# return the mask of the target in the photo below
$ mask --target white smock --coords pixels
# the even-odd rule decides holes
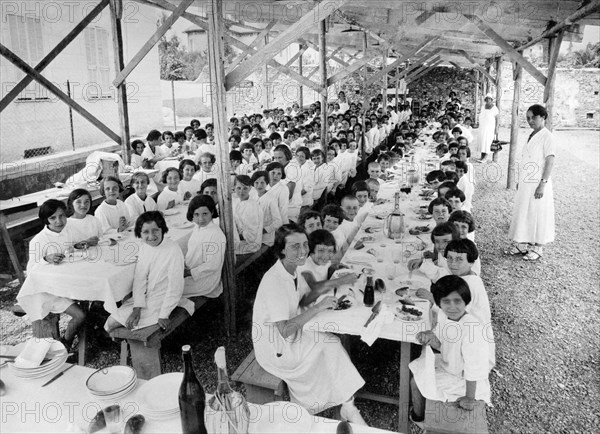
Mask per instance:
[[[133,223],[134,224],[138,217],[142,214],[149,211],[156,211],[157,207],[156,203],[148,194],[143,201],[135,192],[127,198],[124,203],[127,207],[127,209]]]
[[[185,278],[184,287],[184,297],[205,296],[211,298],[217,298],[222,292],[221,273],[223,265],[226,248],[226,238],[220,227],[212,221],[204,227],[195,226],[188,242],[188,248],[185,257],[185,266],[190,269],[191,276]]]
[[[548,178],[543,197],[539,199],[535,199],[534,195],[542,177],[546,158],[551,155],[555,155],[555,140],[553,135],[548,129],[544,128],[528,140],[524,146],[518,172],[519,176],[518,190],[515,196],[513,214],[508,237],[516,243],[533,243],[543,245],[554,241],[555,235],[555,217],[552,180]]]
[[[109,204],[105,201],[100,204],[95,211],[95,216],[100,221],[104,234],[115,233],[118,231],[120,218],[123,217],[127,220],[127,227],[134,223],[131,218],[127,207],[122,201],[118,200],[115,205]]]
[[[253,340],[256,359],[264,369],[287,383],[292,401],[298,403],[313,414],[348,401],[365,383],[336,336],[328,333],[299,330],[294,336],[284,339],[277,328],[276,323],[292,319],[300,313],[300,300],[308,291],[308,286],[301,275],[292,276],[279,260],[264,275],[259,286],[254,304],[253,319],[256,334]]]
[[[71,229],[73,240],[76,242],[82,241],[94,237],[102,238],[103,234],[103,228],[101,222],[97,217],[88,214],[82,219],[78,219],[74,217],[69,217],[67,221],[70,231]]]
[[[283,221],[281,215],[276,196],[268,193],[269,191],[258,198],[258,202],[261,207],[263,214],[263,226],[262,243],[268,246],[272,246],[274,243],[274,238],[276,230],[283,225]]]
[[[164,211],[180,204],[183,202],[183,197],[179,191],[173,191],[166,187],[159,195],[157,199],[156,206],[159,211]],[[170,206],[171,202],[173,204]]]
[[[484,104],[479,115],[479,126],[477,130],[477,139],[476,148],[482,153],[489,153],[491,144],[494,139],[496,121],[496,117],[500,114],[495,104],[491,109],[486,109]]]

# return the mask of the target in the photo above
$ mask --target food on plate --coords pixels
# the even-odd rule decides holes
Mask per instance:
[[[97,412],[97,413],[91,421],[88,427],[88,434],[92,434],[105,428],[106,426],[106,422],[103,410],[101,410]]]
[[[360,240],[359,240],[355,243],[354,248],[357,250],[359,250],[365,247],[364,243]]]
[[[408,307],[405,305],[403,305],[401,310],[403,311],[401,312],[405,312],[415,316],[420,317],[422,316],[422,312],[419,310],[414,308]]]
[[[352,305],[352,301],[346,298],[347,299],[341,299],[339,300],[336,308],[334,309],[337,310],[345,310],[351,307]]]
[[[360,242],[365,243],[371,243],[375,241],[375,237],[371,236],[364,236],[359,239]]]
[[[124,429],[124,434],[140,434],[145,423],[145,419],[143,415],[138,414],[131,417],[127,422]]]
[[[402,305],[413,306],[415,306],[415,303],[409,298],[402,298],[398,300]]]
[[[399,288],[395,290],[396,295],[401,296],[406,296],[408,293],[409,288],[408,286],[404,286]]]
[[[418,218],[421,220],[428,220],[432,219],[433,216],[429,214],[421,213]]]
[[[372,268],[368,267],[364,267],[362,270],[362,274],[363,273],[366,275],[373,275],[375,272],[376,271]]]
[[[374,289],[380,292],[384,292],[386,291],[386,287],[385,282],[381,279],[379,278],[375,280],[374,285]]]
[[[407,307],[404,303],[401,308],[397,306],[395,316],[399,319],[405,321],[419,321],[423,315],[422,312],[417,309],[411,307]]]
[[[414,228],[409,229],[409,233],[412,235],[418,235],[429,232],[430,230],[429,224],[425,226],[417,226]]]
[[[371,234],[376,232],[380,230],[380,229],[375,228],[371,227],[367,227],[365,230],[365,232]]]

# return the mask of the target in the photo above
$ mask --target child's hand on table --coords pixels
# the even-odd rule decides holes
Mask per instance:
[[[419,332],[416,336],[417,341],[424,345],[428,345],[435,349],[439,349],[441,345],[440,341],[439,340],[431,330],[423,332]]]
[[[319,303],[315,304],[315,308],[316,306],[320,312],[321,311],[331,309],[335,309],[337,306],[337,298],[333,296],[325,296]]]
[[[126,230],[127,230],[128,224],[127,219],[123,216],[122,215],[119,219],[119,223],[118,232],[122,232]]]
[[[94,237],[91,237],[84,241],[89,245],[87,246],[95,246],[98,244],[99,240],[100,239],[96,236],[92,236]]]
[[[417,259],[413,259],[409,260],[407,266],[409,271],[415,271],[419,269],[419,268],[422,264],[422,259],[418,258]]]
[[[428,290],[424,288],[420,288],[416,291],[415,295],[420,298],[424,299],[428,301],[433,305],[435,302],[432,293]]]
[[[58,264],[64,260],[65,259],[65,255],[61,253],[53,253],[55,254],[50,254],[45,256],[44,259],[48,262],[54,264]]]
[[[141,308],[135,307],[134,307],[132,312],[128,318],[126,322],[126,326],[128,329],[132,329],[137,326],[139,322],[141,310]]]
[[[456,401],[459,407],[463,408],[464,410],[471,411],[475,408],[476,400],[472,398],[466,397],[468,396],[463,396]]]
[[[158,324],[161,329],[163,330],[167,330],[170,323],[170,320],[167,318],[159,318],[158,320]]]

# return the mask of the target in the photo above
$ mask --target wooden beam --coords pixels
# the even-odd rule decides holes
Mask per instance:
[[[40,73],[67,47],[87,26],[91,22],[99,15],[109,3],[109,0],[101,0],[99,4],[95,6],[85,18],[80,22],[33,68],[36,72]],[[30,75],[26,75],[13,89],[12,88],[0,102],[0,112],[4,110],[34,79]]]
[[[439,48],[424,56],[411,65],[405,69],[397,76],[393,78],[389,84],[395,84],[399,80],[405,77],[412,71],[418,67],[422,66],[424,63],[429,62],[433,59],[437,60],[436,56],[443,50]]]
[[[311,78],[315,73],[319,71],[319,66],[315,66],[317,67],[314,67],[310,73],[306,76],[307,79]]]
[[[499,131],[500,121],[501,106],[502,92],[502,58],[501,56],[496,59],[496,106],[498,110],[498,117],[496,123],[495,134],[497,138],[497,136]],[[494,153],[493,157],[495,162],[497,158],[497,153]]]
[[[480,74],[479,70],[475,70],[474,72],[475,76],[474,85],[475,83],[474,90],[474,99],[473,112],[473,117],[477,116],[478,111],[479,95],[479,90]],[[473,120],[473,124],[475,123]]]
[[[306,52],[307,47],[305,46],[300,46],[301,50],[299,51],[300,55],[298,58],[298,71],[299,75],[303,76],[303,54],[305,50]],[[302,85],[300,85],[299,88],[299,104],[302,109],[304,106],[304,94],[303,90],[304,90]]]
[[[291,67],[293,63],[297,60],[302,57],[303,53],[307,51],[308,47],[304,45],[300,45],[300,50],[291,58],[289,60],[284,66],[287,67]],[[271,79],[274,81],[282,74],[281,72],[277,72],[277,74]],[[299,74],[302,75],[302,71],[299,70]]]
[[[435,61],[429,65],[413,74],[412,76],[406,77],[406,80],[407,84],[426,74],[432,69],[438,65],[444,60],[440,59],[437,59],[439,60]]]
[[[384,74],[383,78],[382,95],[382,104],[383,108],[387,107],[387,97],[388,79],[388,75]],[[387,67],[388,52],[388,49],[383,49],[383,50],[382,62],[383,68]]]
[[[519,132],[519,113],[522,78],[522,68],[520,64],[513,62],[513,77],[514,81],[513,92],[513,99],[511,117],[511,127],[509,153],[508,162],[507,185],[507,189],[514,189],[516,185],[516,182],[518,167],[515,163],[517,158],[517,152]]]
[[[242,53],[236,57],[228,67],[227,72],[231,71],[241,63],[252,50],[251,48],[258,48],[264,46],[265,42],[265,38],[277,22],[272,20],[260,33],[249,46],[250,48],[242,51]]]
[[[560,23],[557,24],[542,33],[542,34],[523,45],[517,48],[518,51],[522,51],[540,42],[545,38],[551,37],[559,31],[570,26],[580,20],[593,13],[600,11],[600,0],[592,0],[572,14]]]
[[[327,112],[328,96],[327,87],[327,59],[326,55],[327,51],[326,38],[326,21],[324,18],[319,24],[319,58],[320,80],[321,86],[324,91],[321,95],[321,148],[324,154],[327,155],[327,151],[329,139],[328,135]]]
[[[272,58],[305,33],[315,24],[331,15],[335,10],[343,5],[348,0],[324,0],[319,3],[310,11],[276,37],[274,40],[232,71],[226,77],[226,89],[230,89],[238,83],[246,78],[256,69],[266,61]]]
[[[0,43],[0,54],[8,60],[15,66],[30,76],[58,97],[62,101],[99,129],[118,144],[121,144],[121,138],[108,127],[57,87],[52,83],[5,46]]]
[[[405,56],[401,56],[395,61],[389,65],[385,66],[381,71],[371,76],[367,81],[367,85],[369,85],[380,79],[383,76],[388,74],[392,70],[407,60],[418,54],[421,51],[440,37],[435,36],[428,39],[424,42],[418,46]]]
[[[532,64],[526,59],[514,48],[497,33],[486,23],[478,17],[473,15],[465,15],[472,23],[476,25],[478,29],[503,50],[506,55],[510,57],[514,61],[519,62],[523,68],[539,82],[545,86],[547,78]]]
[[[554,122],[554,94],[556,74],[556,69],[560,48],[563,38],[564,32],[563,30],[559,30],[555,38],[548,39],[550,56],[548,64],[547,78],[546,85],[544,89],[544,104],[548,112],[548,117],[546,123],[546,127],[551,131],[553,130]]]
[[[340,71],[328,78],[328,87],[338,82],[339,81],[344,79],[358,70],[376,57],[377,57],[377,52],[369,56],[365,51],[364,57],[358,60],[352,64],[346,69]]]
[[[125,164],[130,164],[130,151],[129,149],[130,135],[127,98],[127,88],[124,81],[117,89],[117,104],[121,137],[121,143],[122,157]],[[114,66],[116,71],[121,71],[124,67],[123,41],[121,24],[122,8],[122,4],[121,0],[111,0],[110,7],[111,15],[110,20],[113,39]]]
[[[366,117],[369,105],[370,105],[367,94],[367,68],[365,68],[363,72],[362,88],[363,98],[363,103],[362,130],[361,153],[361,164],[364,171],[366,164],[366,151],[365,147],[366,137]],[[363,31],[362,45],[363,59],[367,59],[368,42],[367,33]],[[373,144],[372,150],[376,146],[379,144]]]
[[[143,59],[166,32],[171,28],[174,23],[195,0],[183,0],[176,9],[154,33],[142,47],[133,57],[124,69],[117,73],[115,80],[114,79],[113,84],[116,88],[123,83],[127,77]]]
[[[211,85],[211,105],[215,142],[218,154],[217,174],[218,190],[218,204],[221,211],[220,226],[226,236],[226,248],[224,266],[222,272],[225,326],[228,336],[234,336],[236,332],[236,282],[234,272],[235,263],[233,232],[234,231],[231,195],[231,168],[230,164],[227,139],[228,135],[227,129],[225,75],[223,62],[224,54],[222,8],[222,2],[218,0],[211,0],[211,12],[208,16],[208,62]]]

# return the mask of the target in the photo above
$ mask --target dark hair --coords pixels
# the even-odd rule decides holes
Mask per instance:
[[[447,188],[451,190],[456,189],[456,183],[452,181],[444,181],[443,183],[438,186],[438,195],[441,189]]]
[[[185,133],[189,130],[192,130],[193,133],[193,127],[191,126],[186,126],[183,131],[185,135]]]
[[[309,148],[305,146],[301,146],[296,149],[296,155],[298,152],[302,152],[307,160],[310,160],[311,156],[311,154]]]
[[[452,133],[458,132],[460,136],[461,134],[462,136],[462,132],[463,132],[461,128],[459,127],[455,127],[451,130],[451,134]]]
[[[446,191],[445,198],[447,200],[454,197],[458,197],[462,203],[463,202],[467,199],[463,191],[457,188],[456,189],[452,189],[447,192]]]
[[[45,226],[49,225],[48,218],[52,216],[58,209],[62,209],[66,215],[67,211],[67,206],[62,201],[55,199],[49,199],[44,202],[40,207],[38,212],[38,216]]]
[[[247,175],[236,175],[234,184],[237,183],[239,183],[245,186],[252,187],[252,183],[251,178]]]
[[[232,139],[238,143],[238,145],[241,141],[241,137],[238,135],[232,135],[228,138],[228,142],[232,140]]]
[[[460,145],[458,151],[465,150],[466,150],[467,156],[469,159],[471,155],[470,147],[463,145],[461,147]]]
[[[446,178],[446,176],[444,172],[440,170],[433,170],[427,174],[425,180],[429,183],[430,183],[435,180],[439,181],[440,182],[444,182]]]
[[[240,163],[243,159],[242,153],[240,151],[236,150],[232,150],[229,154],[230,161],[240,161]]]
[[[450,234],[452,235],[452,240],[456,240],[460,239],[460,235],[458,230],[454,224],[449,222],[443,222],[433,228],[431,235],[431,241],[434,242],[434,237],[438,236],[442,236]]]
[[[324,221],[327,215],[338,219],[339,224],[341,224],[345,218],[345,215],[343,210],[339,205],[333,204],[329,204],[325,206],[324,206],[321,212],[322,220]]]
[[[308,236],[309,246],[309,254],[313,253],[317,245],[333,246],[335,253],[337,249],[336,246],[336,242],[334,236],[328,231],[324,229],[319,229],[314,231]]]
[[[252,127],[250,125],[246,124],[242,126],[241,129],[242,133],[245,129],[246,130],[250,133],[252,133]]]
[[[147,141],[152,141],[160,139],[162,136],[161,132],[157,130],[151,130],[148,134],[146,138]]]
[[[206,187],[213,187],[217,188],[217,179],[215,178],[208,178],[210,179],[206,179],[201,185],[200,190],[201,195],[202,193]]]
[[[137,139],[130,143],[130,149],[135,152],[135,150],[138,144],[141,144],[145,146],[144,142],[141,140]]]
[[[215,155],[209,152],[203,152],[199,157],[199,159],[208,157],[210,160],[211,164],[213,164],[216,162],[216,158]]]
[[[105,193],[104,186],[105,188],[105,183],[109,181],[116,182],[119,187],[119,192],[121,193],[124,189],[123,185],[120,179],[114,176],[109,176],[105,178],[101,181],[100,188],[100,192],[103,197],[105,197]]]
[[[370,189],[365,181],[357,181],[352,184],[351,190],[353,195],[355,196],[357,192],[362,191],[366,191],[370,194]]]
[[[194,167],[195,171],[196,169],[197,171],[198,167],[194,161],[190,159],[185,159],[180,162],[179,167],[180,174],[184,173],[183,172],[183,169],[188,165]]]
[[[273,132],[269,137],[272,141],[279,140],[283,139],[282,138],[280,134],[276,132]]]
[[[161,182],[164,184],[168,183],[167,182],[167,177],[170,172],[174,172],[178,173],[180,180],[182,179],[182,176],[180,172],[177,168],[169,167],[163,171],[161,178]]]
[[[254,172],[251,178],[252,185],[254,185],[255,182],[262,177],[264,177],[267,184],[269,183],[269,179],[270,180],[268,171],[257,171],[255,172]]]
[[[90,201],[90,209],[88,209],[88,214],[91,214],[92,197],[89,191],[85,189],[75,189],[70,193],[68,198],[67,203],[66,213],[68,217],[72,216],[74,214],[73,203],[75,200],[83,196],[88,196]]]
[[[294,223],[290,223],[283,225],[277,229],[273,246],[273,251],[278,258],[282,259],[285,257],[283,252],[285,248],[286,242],[286,238],[290,235],[296,233],[302,234],[306,234],[302,227]]]
[[[448,252],[463,253],[467,254],[467,261],[470,263],[474,263],[479,257],[477,248],[474,242],[468,239],[460,239],[456,240],[453,240],[449,242],[444,253],[444,257],[447,257]]]
[[[456,141],[452,141],[448,143],[448,147],[449,149],[452,148],[459,148],[459,146],[457,142]]]
[[[161,211],[147,211],[140,215],[137,219],[135,224],[134,233],[137,238],[141,238],[141,232],[142,228],[145,223],[155,222],[161,230],[163,236],[168,232],[168,228],[164,217]]]
[[[457,169],[463,169],[465,174],[468,173],[468,166],[466,162],[459,160],[455,162],[455,165]]]
[[[442,162],[440,166],[443,167],[450,166],[454,166],[452,167],[456,168],[456,165],[454,161],[450,160],[446,160]]]
[[[272,162],[267,165],[265,170],[268,172],[270,172],[275,169],[280,169],[282,174],[282,179],[285,179],[286,175],[285,174],[285,170],[282,164],[278,162]]]
[[[206,131],[203,129],[200,128],[195,130],[193,134],[196,139],[201,140],[205,139],[208,137]]]
[[[194,122],[195,123],[199,123],[197,124],[201,125],[201,122],[197,119],[192,119],[190,122],[190,127],[193,127]]]
[[[174,139],[175,141],[179,141],[180,138],[184,138],[185,140],[185,133],[181,131],[176,131],[174,135]]]
[[[467,211],[461,210],[453,211],[448,220],[448,222],[453,222],[451,223],[458,222],[465,223],[469,225],[468,232],[473,232],[476,228],[474,219],[471,213]],[[463,196],[464,198],[464,193]]]
[[[162,133],[162,139],[164,140],[166,136],[170,135],[170,136],[174,137],[173,133],[170,131],[167,130]]]
[[[298,218],[297,224],[303,228],[304,228],[305,223],[308,219],[317,218],[322,221],[322,219],[321,214],[316,211],[312,210],[308,210],[300,214]]]
[[[324,163],[326,160],[326,156],[322,150],[323,149],[318,148],[311,150],[311,157],[321,156],[321,157]]]
[[[456,185],[460,179],[457,173],[453,171],[446,171],[445,173],[445,177],[447,182],[451,182],[455,184]]]
[[[539,116],[545,119],[549,118],[548,117],[548,113],[547,109],[543,106],[539,104],[534,104],[527,109],[527,111],[531,111],[534,116]]]
[[[145,178],[148,184],[150,183],[150,179],[148,175],[144,172],[137,172],[133,174],[130,181],[130,185],[133,186],[133,183],[139,178]]]
[[[292,159],[292,155],[291,151],[289,147],[283,144],[279,144],[281,145],[276,146],[273,152],[278,151],[283,152],[287,161],[291,161]]]
[[[435,303],[439,307],[441,303],[441,299],[446,297],[453,292],[457,292],[465,303],[467,306],[471,301],[471,293],[467,282],[459,276],[452,275],[448,275],[441,278],[434,283],[431,288]]]
[[[211,212],[212,218],[216,218],[217,216],[216,206],[214,201],[209,195],[200,194],[193,197],[189,204],[186,216],[187,220],[191,222],[193,219],[193,215],[195,210],[201,207],[207,207],[210,212]]]
[[[428,208],[428,212],[433,215],[433,208],[436,206],[442,205],[447,207],[449,213],[452,212],[452,208],[450,202],[448,202],[445,198],[441,198],[439,197],[437,198],[432,200],[429,204]]]
[[[436,147],[436,151],[442,151],[444,154],[448,152],[448,147],[444,144],[440,144]]]

